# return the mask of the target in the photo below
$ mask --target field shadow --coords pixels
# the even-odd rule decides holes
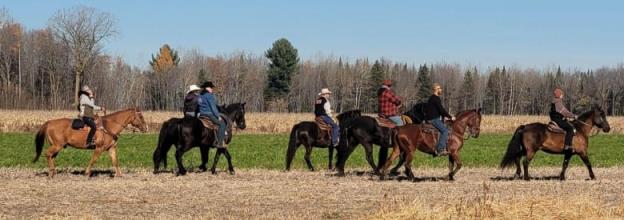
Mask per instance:
[[[114,177],[115,173],[114,170],[109,170],[111,169],[106,170],[92,169],[90,178],[91,177],[96,177],[101,176]],[[87,170],[57,170],[57,175],[64,174],[68,174],[78,176],[85,176],[85,171]],[[35,173],[35,176],[45,176],[45,177],[49,176],[49,171],[43,171],[41,172]]]
[[[495,177],[491,177],[490,180],[495,181],[523,181],[522,177],[506,176],[497,176]],[[530,177],[530,180],[535,181],[545,181],[560,180],[560,177],[557,175],[551,175],[553,176],[548,176],[534,177],[536,176]]]

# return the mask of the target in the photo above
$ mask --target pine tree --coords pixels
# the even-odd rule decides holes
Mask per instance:
[[[269,59],[270,63],[267,76],[267,82],[264,93],[265,101],[269,102],[278,99],[286,98],[290,90],[290,82],[293,75],[297,73],[299,60],[297,49],[285,38],[281,38],[274,42],[271,48],[265,52],[265,56]]]
[[[460,109],[465,109],[474,108],[475,106],[475,85],[473,77],[473,75],[470,70],[466,71],[466,72],[464,76],[464,80],[460,91],[461,93]]]
[[[178,65],[180,61],[180,59],[178,56],[178,52],[172,49],[168,44],[164,44],[159,50],[159,52],[156,56],[152,55],[152,59],[150,62],[150,64],[154,72],[159,73],[167,72],[168,71],[172,68]]]
[[[382,65],[379,61],[375,61],[375,62],[371,68],[369,80],[370,93],[371,95],[369,99],[369,105],[370,109],[376,109],[378,96],[377,92],[383,82],[384,73],[384,69]]]
[[[197,81],[198,83],[197,82],[198,85],[204,82],[208,81],[208,77],[205,69],[200,69],[199,74],[198,72],[198,77]]]
[[[432,93],[432,82],[429,70],[426,64],[425,65],[421,65],[419,68],[417,82],[417,97],[416,97],[419,102],[426,102],[428,98]]]

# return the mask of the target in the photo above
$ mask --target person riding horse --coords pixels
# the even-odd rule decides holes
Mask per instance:
[[[331,105],[328,99],[329,99],[331,92],[328,88],[323,88],[315,101],[315,105],[314,112],[316,117],[322,117],[323,121],[332,127],[331,138],[332,146],[334,147],[338,146],[338,140],[340,132],[340,127],[336,124],[332,118],[332,114]]]
[[[86,125],[90,127],[87,137],[86,141],[86,145],[88,149],[95,149],[96,144],[93,138],[96,132],[96,124],[94,119],[95,117],[95,111],[105,111],[105,108],[98,106],[94,104],[94,99],[95,95],[88,85],[83,85],[81,90],[79,93],[79,104],[78,108],[80,112],[79,116],[83,121]]]
[[[455,118],[448,113],[442,105],[440,97],[442,94],[442,87],[437,83],[433,83],[433,93],[428,100],[426,111],[426,120],[431,122],[434,127],[439,130],[440,134],[438,142],[436,149],[435,156],[445,156],[449,154],[447,148],[447,144],[448,136],[449,132],[442,119],[447,118],[451,120],[455,120]]]
[[[226,126],[225,122],[220,119],[220,113],[217,107],[217,100],[214,94],[213,88],[215,87],[211,81],[207,81],[201,85],[202,90],[198,100],[199,110],[199,117],[204,117],[210,119],[214,124],[218,126],[217,137],[217,148],[225,148],[225,144],[223,143],[225,134]]]
[[[550,119],[554,122],[561,128],[565,131],[564,151],[568,152],[572,151],[572,142],[575,132],[573,126],[568,122],[564,119],[575,119],[578,117],[571,112],[565,107],[563,103],[563,99],[564,93],[562,89],[556,88],[553,93],[554,96],[551,105],[550,114]]]
[[[198,111],[199,110],[198,106],[199,92],[202,90],[198,86],[194,84],[190,86],[186,96],[185,95],[183,111],[184,117],[197,117]]]
[[[401,104],[400,97],[396,96],[392,90],[392,81],[387,79],[383,81],[383,85],[379,89],[377,93],[379,101],[379,111],[378,113],[379,117],[388,119],[398,126],[402,126],[404,124],[403,121],[398,113],[398,108]]]

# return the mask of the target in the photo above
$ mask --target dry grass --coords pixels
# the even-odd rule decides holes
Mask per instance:
[[[0,132],[35,132],[39,126],[48,120],[57,118],[68,117],[75,117],[76,111],[29,111],[7,110],[0,110]],[[288,133],[294,124],[302,121],[313,120],[313,115],[310,113],[246,113],[247,129],[239,132],[244,133]],[[484,117],[482,124],[482,132],[487,133],[509,133],[514,131],[519,125],[534,122],[548,122],[548,116],[498,116],[492,115]],[[147,111],[143,113],[149,125],[150,132],[158,132],[161,123],[172,117],[178,117],[181,115],[177,112],[157,112]],[[618,134],[624,134],[624,117],[609,117],[608,119],[612,128],[612,132]]]
[[[544,178],[531,181],[494,181],[490,178],[509,177],[511,171],[501,172],[495,169],[471,168],[463,170],[459,179],[454,182],[434,180],[447,171],[443,169],[427,169],[417,170],[418,182],[390,180],[381,182],[374,178],[351,171],[347,177],[341,178],[331,176],[324,172],[294,172],[286,173],[270,170],[243,170],[232,176],[222,173],[216,176],[205,173],[193,173],[183,177],[175,177],[170,173],[154,175],[147,171],[137,170],[126,171],[125,177],[110,179],[107,172],[90,179],[67,170],[51,180],[42,175],[37,175],[38,170],[0,168],[0,218],[87,218],[91,219],[112,218],[160,218],[257,219],[368,219],[479,219],[490,218],[501,219],[535,218],[539,219],[624,218],[624,183],[621,179],[624,170],[620,168],[596,169],[598,181],[586,181],[587,171],[581,167],[572,167],[569,173],[569,181],[547,180],[549,176],[557,174],[558,168],[533,169],[534,176]]]

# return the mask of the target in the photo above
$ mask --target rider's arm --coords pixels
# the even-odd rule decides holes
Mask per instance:
[[[81,95],[80,98],[80,104],[85,106],[89,106],[93,108],[95,110],[101,110],[101,107],[95,105],[93,99],[91,99],[85,95]]]
[[[559,100],[554,103],[555,105],[556,111],[563,115],[564,117],[569,118],[575,118],[576,116],[566,108],[563,104],[561,100]]]
[[[441,100],[439,97],[436,101],[436,105],[441,115],[447,118],[452,118],[452,117],[446,110],[442,105]]]
[[[211,110],[215,117],[219,118],[219,111],[217,107],[217,101],[214,95],[212,95],[211,97],[210,95],[210,100],[209,102]]]
[[[332,113],[331,106],[328,100],[324,105],[323,107],[325,111],[329,117],[332,117]]]

